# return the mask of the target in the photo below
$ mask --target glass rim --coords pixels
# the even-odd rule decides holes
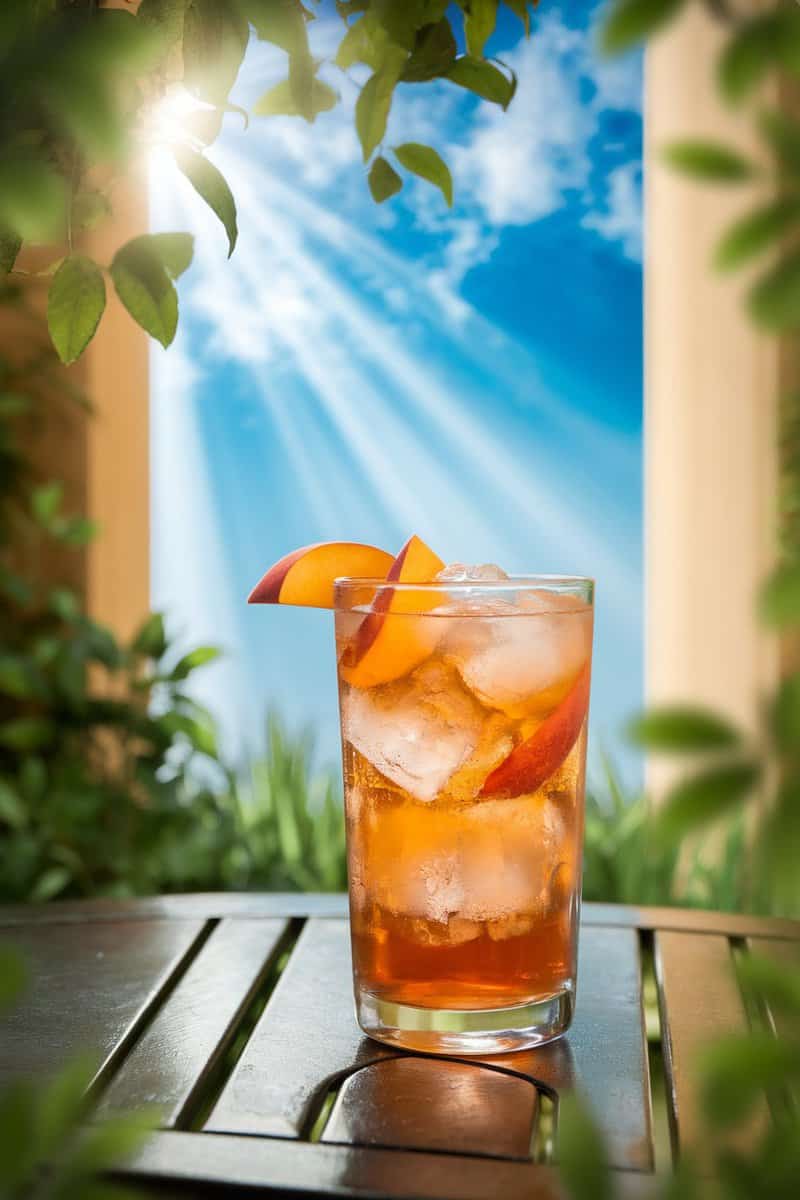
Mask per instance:
[[[391,581],[385,578],[339,576],[334,579],[335,589],[353,587],[390,588],[394,590],[419,591],[442,591],[488,589],[498,590],[545,589],[589,588],[594,590],[596,579],[590,576],[547,574],[514,574],[501,579],[438,580],[426,582],[409,582]]]
[[[370,604],[379,596],[391,592],[427,595],[446,595],[474,593],[490,593],[496,596],[523,591],[550,591],[554,595],[572,595],[583,603],[579,611],[594,608],[595,581],[593,577],[549,574],[533,575],[511,575],[503,579],[471,580],[440,580],[422,583],[389,581],[385,578],[341,576],[334,580],[334,608],[341,611],[364,611],[363,603],[348,608],[347,598],[360,591],[370,592]],[[544,615],[550,611],[566,611],[543,609],[539,612],[523,611],[517,613],[493,614],[497,616],[533,616]],[[417,614],[407,610],[404,615],[440,615],[422,607]],[[477,611],[473,613],[463,612],[463,616],[485,616],[490,614]]]

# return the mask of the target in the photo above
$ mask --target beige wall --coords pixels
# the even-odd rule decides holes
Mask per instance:
[[[111,626],[119,634],[126,637],[140,623],[150,606],[150,527],[148,339],[124,309],[109,283],[107,308],[97,334],[82,360],[86,390],[96,409],[87,426],[87,505],[90,516],[101,524],[101,534],[88,553],[86,583],[88,606],[95,618]],[[91,235],[86,250],[102,263],[109,262],[118,246],[130,237],[148,231],[148,212],[145,178],[138,175],[113,191],[114,219]]]
[[[47,562],[34,564],[53,583],[67,585],[84,594],[90,615],[127,637],[149,610],[148,339],[123,309],[107,279],[108,305],[97,335],[79,361],[69,368],[57,367],[43,392],[46,404],[28,423],[25,432],[30,455],[41,480],[58,479],[65,482],[65,512],[83,512],[101,525],[100,537],[83,550],[49,547]],[[146,190],[142,176],[113,188],[114,218],[83,240],[81,248],[107,266],[116,248],[130,237],[147,230]],[[25,317],[4,312],[0,339],[3,349],[21,363],[49,344],[45,321],[48,279],[29,278],[25,290],[30,314]],[[28,252],[19,265],[34,272],[56,258],[60,250],[51,248]],[[92,407],[92,416],[72,400],[64,384],[86,397]],[[23,545],[17,553],[24,569],[27,550]]]
[[[646,70],[646,383],[645,387],[647,696],[650,702],[689,700],[704,702],[750,724],[754,719],[758,695],[776,675],[777,649],[754,624],[754,591],[773,561],[776,487],[776,402],[780,381],[779,345],[754,330],[742,308],[743,279],[715,274],[709,266],[713,247],[726,225],[752,198],[740,189],[697,184],[679,176],[660,163],[660,148],[673,137],[712,136],[754,149],[750,121],[722,106],[716,95],[713,66],[723,32],[700,5],[691,5],[682,19],[651,45]]]

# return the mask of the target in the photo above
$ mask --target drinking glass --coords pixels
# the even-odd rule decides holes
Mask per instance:
[[[569,1027],[575,1003],[577,935],[580,901],[586,741],[593,626],[593,582],[585,578],[540,576],[402,584],[346,578],[336,582],[336,636],[343,752],[353,970],[357,1018],[365,1033],[382,1041],[426,1052],[482,1054],[527,1048],[559,1037]]]

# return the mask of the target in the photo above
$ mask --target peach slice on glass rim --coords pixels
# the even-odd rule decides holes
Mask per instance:
[[[565,697],[526,740],[521,743],[486,777],[477,798],[510,798],[535,792],[563,763],[579,736],[588,712],[590,687],[590,665],[588,660],[579,672]]]
[[[285,604],[333,609],[334,605],[334,579],[344,576],[384,578],[394,562],[391,554],[372,546],[348,542],[328,542],[306,546],[287,554],[270,568],[252,590],[248,598],[248,604]]]
[[[409,614],[422,614],[436,607],[441,600],[435,591],[427,592],[385,587],[380,590],[340,658],[340,674],[345,681],[357,687],[366,688],[402,677],[424,661],[432,652],[445,624],[436,618],[414,620]],[[398,554],[386,575],[386,583],[421,584],[433,582],[445,563],[419,538],[412,535]]]

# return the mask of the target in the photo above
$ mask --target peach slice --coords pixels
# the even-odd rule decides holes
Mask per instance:
[[[411,620],[402,614],[420,614],[436,607],[440,599],[435,592],[429,592],[387,588],[380,591],[342,656],[340,667],[342,678],[354,686],[365,688],[392,681],[408,673],[430,656],[445,624],[437,618]],[[407,583],[431,583],[445,564],[418,536],[412,536],[397,555],[386,576],[387,582]]]
[[[534,792],[553,774],[564,761],[578,738],[588,711],[590,687],[590,667],[588,661],[581,669],[567,695],[541,724],[530,737],[515,747],[504,761],[487,776],[478,794],[480,798],[509,798]]]
[[[326,608],[334,608],[334,580],[343,576],[359,578],[385,578],[394,561],[389,553],[369,545],[345,542],[330,542],[310,545],[289,553],[273,565],[251,591],[247,602],[251,604],[270,604],[275,603]]]

